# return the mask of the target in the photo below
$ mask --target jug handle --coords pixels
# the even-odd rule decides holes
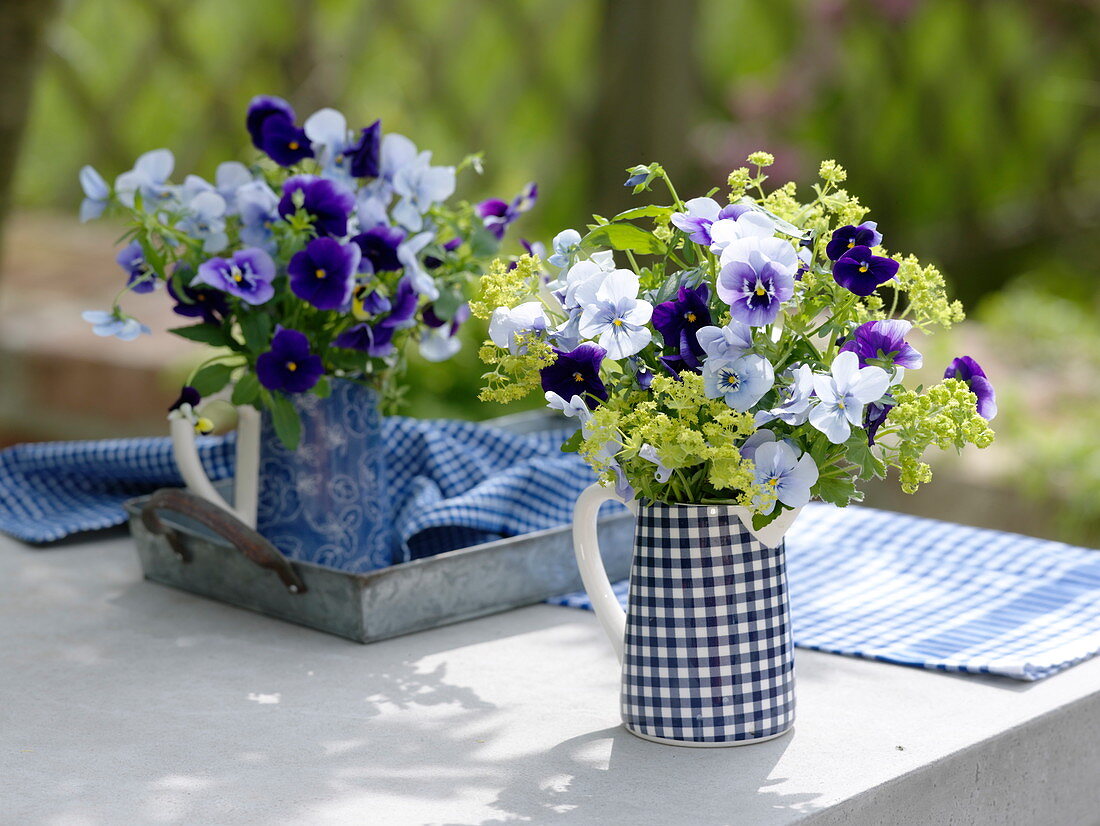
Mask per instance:
[[[582,581],[598,619],[609,638],[620,663],[623,659],[626,624],[626,615],[614,593],[600,554],[597,525],[597,520],[600,507],[605,501],[617,501],[625,505],[636,517],[638,512],[637,502],[633,499],[628,500],[617,495],[613,489],[600,484],[594,484],[579,495],[574,509],[573,532],[573,543]]]
[[[183,417],[170,419],[170,425],[174,457],[186,486],[191,492],[231,513],[250,528],[255,528],[257,516],[260,427],[260,413],[251,406],[237,407],[238,419],[236,450],[236,465],[234,485],[234,506],[230,505],[218,492],[205,473],[197,450],[193,425]]]

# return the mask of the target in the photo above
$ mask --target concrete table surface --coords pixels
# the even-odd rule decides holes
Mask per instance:
[[[489,824],[519,822],[582,824],[847,824],[1100,823],[1100,658],[1039,683],[943,674],[805,651],[797,653],[798,713],[795,731],[774,741],[742,748],[695,750],[644,743],[618,727],[618,667],[592,613],[539,605],[366,647],[145,582],[129,539],[119,535],[39,550],[0,539],[0,823],[24,826],[141,826],[145,824]]]

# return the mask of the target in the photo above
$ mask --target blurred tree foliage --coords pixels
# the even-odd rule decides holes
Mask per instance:
[[[176,150],[179,169],[210,175],[218,159],[249,156],[241,115],[251,94],[282,93],[305,114],[325,104],[342,108],[354,123],[382,117],[385,129],[407,133],[444,163],[484,149],[487,175],[462,194],[509,196],[531,177],[541,182],[543,199],[518,228],[520,236],[547,241],[558,230],[624,204],[623,166],[660,159],[688,194],[703,194],[756,147],[775,152],[774,178],[809,180],[821,158],[834,157],[850,170],[849,188],[870,206],[891,248],[940,262],[963,299],[970,303],[1022,272],[1082,301],[1097,290],[1090,264],[1100,259],[1100,24],[1092,0],[676,0],[235,0],[66,0],[51,30],[19,169],[17,204],[76,210],[76,169],[90,161],[111,178],[140,152],[163,144]],[[442,369],[414,364],[419,384],[410,412],[484,416],[468,389],[480,372],[475,347],[467,346],[464,357]]]

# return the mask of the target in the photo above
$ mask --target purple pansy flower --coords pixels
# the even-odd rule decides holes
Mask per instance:
[[[868,221],[858,226],[848,225],[841,227],[834,231],[831,238],[826,247],[826,254],[831,260],[836,261],[850,250],[858,246],[864,246],[870,248],[877,246],[882,243],[882,235],[877,230],[877,222]]]
[[[184,405],[188,405],[190,408],[194,409],[200,404],[202,397],[194,387],[185,384],[182,388],[179,396],[173,404],[167,409],[171,412],[181,409]]]
[[[429,362],[441,362],[453,357],[461,348],[461,342],[456,337],[457,332],[470,316],[468,305],[463,303],[456,311],[452,319],[448,321],[439,318],[430,304],[422,313],[423,322],[431,329],[425,331],[420,343],[420,355]]]
[[[258,248],[247,248],[234,253],[231,259],[216,257],[208,260],[201,265],[192,283],[204,284],[238,297],[247,304],[256,305],[263,304],[274,295],[274,288],[272,284],[276,271],[274,262],[268,253]]]
[[[870,248],[866,246],[857,246],[845,252],[833,265],[833,276],[836,283],[858,296],[869,296],[881,285],[894,278],[899,270],[899,263],[891,258],[872,255]]]
[[[380,171],[381,120],[377,120],[369,126],[362,129],[359,139],[349,147],[346,153],[350,163],[349,167],[350,173],[354,178],[378,178]]]
[[[554,363],[540,370],[542,388],[546,392],[552,392],[567,400],[576,395],[582,396],[589,408],[594,409],[598,404],[597,400],[604,401],[608,400],[608,392],[599,375],[599,371],[606,353],[603,347],[590,343],[583,343],[568,353],[554,348],[556,359]]]
[[[177,314],[186,317],[197,318],[201,317],[205,323],[218,324],[229,314],[229,308],[225,293],[215,289],[198,289],[172,278],[167,283],[167,291],[176,303],[172,310]],[[174,283],[179,283],[180,287],[178,292]]]
[[[731,318],[751,326],[764,326],[776,320],[781,305],[794,295],[794,276],[798,263],[797,255],[789,243],[781,239],[750,236],[732,241],[722,252],[722,265],[717,282],[717,293],[731,307]]]
[[[861,367],[871,364],[886,368],[897,366],[908,369],[919,369],[923,362],[922,356],[918,351],[905,341],[905,337],[913,327],[912,322],[896,319],[877,321],[867,322],[857,327],[850,339],[841,346],[841,351],[852,351],[858,355]]]
[[[977,398],[977,408],[979,415],[988,420],[992,420],[997,415],[997,408],[996,397],[994,389],[980,365],[970,356],[955,358],[944,373],[944,378],[954,378],[966,383]]]
[[[141,245],[137,241],[133,241],[121,250],[116,257],[116,261],[128,274],[128,286],[131,291],[137,293],[147,293],[153,291],[157,283],[153,272],[147,265]]]
[[[336,310],[347,304],[351,297],[355,275],[360,259],[360,248],[354,244],[344,244],[332,238],[324,237],[311,240],[304,249],[294,254],[287,266],[291,290],[295,295],[322,310]]]
[[[295,114],[293,108],[283,99],[272,96],[256,96],[250,102],[246,119],[246,125],[254,145],[282,166],[288,166],[313,155],[311,143],[303,130],[294,124]]]
[[[875,446],[875,438],[879,429],[886,419],[889,413],[896,405],[887,402],[877,401],[868,404],[864,412],[863,427],[867,434],[868,442],[869,446]]]
[[[489,199],[478,204],[477,213],[482,219],[484,225],[498,240],[502,239],[508,226],[533,207],[538,197],[537,184],[532,182],[527,185],[521,193],[514,198],[510,204],[500,199]]]
[[[402,269],[402,265],[397,255],[398,248],[407,236],[403,230],[383,224],[379,224],[353,237],[351,241],[358,246],[362,254],[359,266],[359,272],[371,274],[378,272],[395,271]]]
[[[270,350],[257,357],[256,372],[261,385],[269,390],[293,394],[307,391],[316,385],[324,371],[321,357],[310,352],[309,340],[302,332],[281,327],[276,328]]]
[[[708,307],[709,287],[704,283],[694,288],[680,286],[677,299],[661,303],[653,309],[652,324],[662,335],[666,349],[677,351],[685,367],[697,371],[701,364],[700,357],[704,351],[697,338],[699,329],[713,324]]]
[[[278,213],[287,219],[298,210],[300,200],[301,208],[311,216],[314,228],[318,234],[342,237],[347,234],[348,218],[356,206],[354,194],[343,185],[335,181],[310,175],[299,175],[289,178],[283,185],[283,194],[278,206]]]
[[[374,357],[383,357],[391,355],[395,350],[392,340],[396,330],[412,325],[418,303],[418,294],[408,278],[403,278],[398,285],[396,292],[392,299],[386,299],[375,292],[365,298],[363,304],[364,310],[368,305],[378,309],[379,313],[388,311],[388,315],[379,321],[371,323],[366,322],[355,325],[338,336],[332,344],[336,347],[364,352]]]

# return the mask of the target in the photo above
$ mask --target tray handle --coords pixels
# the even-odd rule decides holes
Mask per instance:
[[[192,518],[221,537],[258,566],[274,571],[289,591],[295,594],[305,593],[307,588],[288,560],[266,539],[239,519],[222,508],[196,495],[181,489],[165,488],[154,492],[142,509],[141,518],[144,525],[152,534],[165,537],[175,553],[183,562],[189,562],[192,556],[177,531],[163,523],[158,515],[158,511],[174,512]]]

